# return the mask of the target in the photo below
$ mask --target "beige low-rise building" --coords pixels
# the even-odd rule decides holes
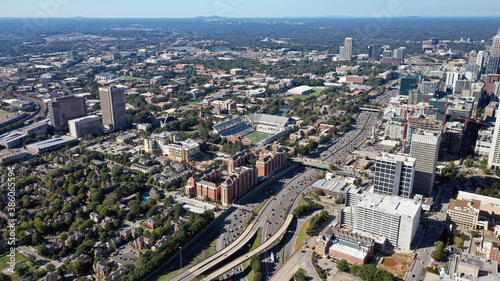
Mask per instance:
[[[447,220],[453,222],[459,227],[470,229],[476,229],[479,217],[481,201],[472,199],[473,200],[462,200],[459,199],[455,200],[450,200],[449,206],[447,212]]]

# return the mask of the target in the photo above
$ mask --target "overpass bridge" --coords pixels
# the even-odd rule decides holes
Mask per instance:
[[[283,225],[281,227],[272,237],[256,248],[245,255],[237,258],[223,266],[219,268],[215,271],[211,273],[206,277],[201,280],[209,281],[214,279],[249,259],[254,255],[258,255],[269,250],[270,249],[280,243],[281,239],[283,238],[287,231],[287,230],[293,219],[293,215],[289,214]]]
[[[377,112],[377,113],[381,111],[383,109],[379,108],[372,108],[360,107],[359,109],[364,111]]]
[[[326,162],[318,159],[304,158],[293,158],[293,161],[297,163],[300,163],[301,165],[326,170],[328,169],[331,162]]]

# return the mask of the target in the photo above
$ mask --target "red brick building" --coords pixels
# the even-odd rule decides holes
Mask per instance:
[[[216,183],[210,182],[203,180],[196,182],[196,189],[197,197],[201,199],[208,197],[209,198],[214,201],[220,201],[220,188]]]
[[[229,141],[227,142],[233,143],[239,141],[245,146],[250,146],[252,145],[250,140],[242,138],[241,136],[236,136],[233,135],[229,136],[225,136],[225,138]]]
[[[373,256],[375,246],[375,242],[373,238],[367,237],[350,231],[337,228],[333,228],[333,235],[331,241],[331,245],[328,252],[331,257],[338,260],[345,259],[352,264],[364,264],[369,258]]]
[[[402,64],[402,60],[398,58],[396,58],[386,57],[379,61],[382,63],[395,65],[400,66]]]
[[[228,160],[228,171],[230,172],[234,172],[236,168],[245,164],[247,160],[253,158],[253,154],[251,151],[247,150],[245,150],[234,156]]]
[[[266,177],[270,175],[277,169],[283,166],[287,161],[287,156],[286,152],[282,151],[269,151],[265,152],[260,152],[259,159],[256,164],[258,171],[258,175],[261,176]]]
[[[196,198],[203,199],[207,197],[214,201],[222,201],[222,204],[227,205],[231,204],[234,198],[256,186],[258,182],[258,172],[256,167],[252,166],[244,166],[242,167],[236,167],[234,171],[226,178],[222,180],[222,183],[218,184],[222,178],[222,169],[219,167],[215,167],[201,174],[189,179],[185,189],[187,194],[196,193]]]
[[[489,259],[494,260],[500,263],[500,250],[498,249],[491,249],[490,254],[490,255]]]
[[[230,205],[235,198],[240,195],[256,186],[258,182],[258,172],[256,167],[252,166],[246,166],[242,167],[239,167],[227,178],[220,184],[221,200],[223,205]]]
[[[485,92],[489,95],[492,95],[494,88],[495,81],[496,82],[500,82],[500,75],[498,74],[488,74],[485,83],[485,89],[484,87]]]
[[[188,195],[197,192],[196,184],[197,182],[202,180],[210,182],[216,181],[222,178],[222,168],[218,166],[216,166],[198,175],[193,176],[188,179],[187,184],[185,188],[185,193]]]

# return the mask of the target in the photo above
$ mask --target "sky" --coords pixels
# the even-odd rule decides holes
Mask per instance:
[[[351,1],[343,0],[311,0],[305,1],[291,0],[135,0],[1,0],[0,17],[33,17],[37,18],[56,17],[86,17],[109,18],[185,18],[203,16],[218,16],[234,18],[257,17],[309,17],[332,16],[376,17],[425,16],[500,16],[500,11],[494,7],[498,7],[498,0],[355,0]]]

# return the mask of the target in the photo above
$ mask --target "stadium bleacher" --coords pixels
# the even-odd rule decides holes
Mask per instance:
[[[243,136],[250,133],[254,131],[254,130],[251,126],[246,123],[244,119],[240,117],[236,117],[236,118],[223,122],[214,126],[214,130],[222,137],[233,135],[238,135],[236,134]]]

